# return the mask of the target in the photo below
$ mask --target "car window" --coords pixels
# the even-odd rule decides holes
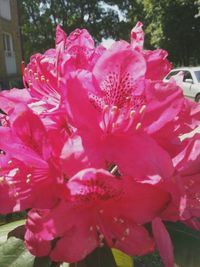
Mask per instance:
[[[187,79],[191,79],[193,81],[191,74],[189,71],[184,71],[183,74],[184,74],[183,81],[184,83],[186,80]]]
[[[173,76],[179,73],[181,71],[178,70],[176,71],[172,71],[167,75],[165,79],[168,80]]]
[[[198,83],[200,83],[200,71],[194,71],[195,75],[197,79]]]

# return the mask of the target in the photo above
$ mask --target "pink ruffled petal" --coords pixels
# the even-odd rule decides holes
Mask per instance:
[[[168,233],[165,227],[160,218],[157,218],[152,221],[152,227],[153,233],[158,250],[163,261],[166,267],[172,267],[174,263],[173,248],[172,242]]]
[[[64,237],[57,241],[55,247],[52,251],[50,255],[51,259],[54,261],[62,261],[71,263],[76,262],[77,262],[83,259],[89,254],[99,245],[99,241],[97,237],[94,232],[90,230],[90,226],[88,223],[88,226],[85,222],[83,223],[78,223],[77,226],[73,226],[70,230],[65,233]]]
[[[131,45],[133,49],[140,51],[143,49],[144,39],[144,33],[142,28],[143,26],[143,25],[140,21],[138,22],[137,22],[136,26],[132,29],[131,34]]]
[[[174,170],[171,159],[167,152],[157,145],[157,143],[147,135],[143,133],[140,133],[124,138],[121,136],[112,137],[107,139],[107,147],[109,147],[106,152],[107,152],[107,158],[110,162],[114,162],[118,166],[121,173],[129,176],[134,177],[135,180],[139,180],[145,183],[156,184],[162,179],[171,177]],[[127,151],[131,151],[127,155]]]

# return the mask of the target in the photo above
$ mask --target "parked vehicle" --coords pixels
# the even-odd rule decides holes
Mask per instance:
[[[183,67],[175,69],[174,69],[170,71],[168,75],[164,78],[163,82],[168,82],[171,77],[179,73],[180,71],[183,72],[183,78],[182,87],[184,95],[195,100],[196,102],[200,102],[200,67]]]

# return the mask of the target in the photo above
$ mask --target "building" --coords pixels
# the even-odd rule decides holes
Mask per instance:
[[[14,87],[19,85],[21,81],[21,66],[22,54],[21,43],[20,32],[18,12],[17,0],[0,0],[0,89],[6,89]]]

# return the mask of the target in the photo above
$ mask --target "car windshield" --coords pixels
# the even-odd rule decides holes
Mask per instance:
[[[198,83],[200,83],[200,70],[198,71],[194,71],[195,75],[197,79]]]
[[[172,71],[167,75],[165,79],[168,80],[173,76],[174,76],[180,72],[180,70],[176,70],[178,71]]]

